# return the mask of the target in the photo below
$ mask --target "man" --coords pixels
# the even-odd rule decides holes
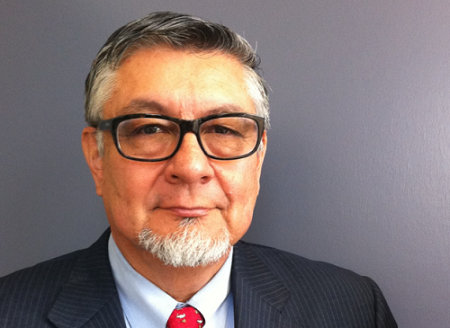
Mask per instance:
[[[247,42],[224,26],[185,15],[164,12],[151,14],[114,32],[95,58],[86,82],[86,119],[88,123],[82,134],[82,147],[94,180],[97,194],[102,197],[110,227],[98,241],[90,247],[9,275],[0,281],[0,327],[320,327],[397,327],[378,286],[369,279],[331,265],[312,261],[270,248],[239,242],[250,225],[259,188],[259,179],[267,143],[266,129],[269,122],[267,93],[264,81],[258,73],[258,58]]]

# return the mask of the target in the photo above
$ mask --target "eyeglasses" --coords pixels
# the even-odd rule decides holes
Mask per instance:
[[[149,114],[133,114],[121,116],[112,119],[100,121],[97,128],[104,131],[111,131],[118,152],[124,157],[132,160],[148,162],[154,162],[166,160],[175,155],[181,145],[184,135],[189,132],[194,133],[202,150],[208,157],[219,160],[232,160],[246,157],[251,155],[258,149],[264,130],[264,118],[246,113],[227,113],[223,114],[211,115],[193,120],[184,120],[161,115]]]

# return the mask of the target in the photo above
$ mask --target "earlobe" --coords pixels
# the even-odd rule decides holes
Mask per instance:
[[[82,132],[82,136],[81,140],[83,152],[88,166],[90,170],[96,186],[96,191],[99,196],[102,196],[103,174],[103,159],[99,152],[96,137],[96,129],[92,127],[85,127]]]

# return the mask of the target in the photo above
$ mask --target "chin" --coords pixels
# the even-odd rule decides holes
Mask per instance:
[[[231,247],[230,239],[230,235],[227,229],[223,228],[214,237],[204,231],[198,223],[197,218],[190,218],[185,218],[181,221],[177,230],[165,236],[158,235],[150,229],[143,229],[139,234],[139,245],[166,265],[176,267],[196,267],[209,265],[215,263],[228,254]]]

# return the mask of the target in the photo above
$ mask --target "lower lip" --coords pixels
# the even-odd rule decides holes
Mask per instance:
[[[167,210],[171,211],[174,215],[181,217],[200,217],[205,216],[209,213],[210,209],[206,208],[170,208]]]

